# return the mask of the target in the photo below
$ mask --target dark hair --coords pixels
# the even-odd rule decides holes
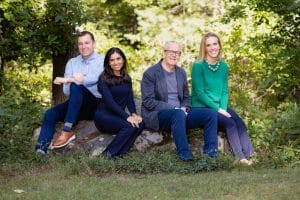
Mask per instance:
[[[91,35],[90,36],[93,42],[95,42],[94,36],[91,32],[87,31],[81,31],[83,32],[79,32],[77,35],[77,39],[80,37],[87,35]]]
[[[117,47],[111,47],[107,52],[104,59],[104,70],[100,76],[101,76],[101,79],[111,85],[114,85],[122,83],[131,83],[131,79],[127,71],[127,60],[125,55],[121,49]],[[112,54],[113,54],[116,53],[120,55],[123,58],[124,62],[122,69],[121,67],[121,73],[120,71],[121,76],[119,77],[114,74],[113,70],[109,64],[109,61]]]

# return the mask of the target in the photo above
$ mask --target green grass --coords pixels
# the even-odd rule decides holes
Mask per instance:
[[[121,159],[115,160],[109,160],[100,156],[91,158],[86,154],[79,152],[54,153],[45,157],[33,156],[28,160],[17,163],[3,163],[0,167],[0,200],[13,199],[52,199],[130,199],[151,199],[229,199],[240,199],[244,200],[253,199],[299,199],[300,193],[300,167],[297,161],[285,165],[275,162],[263,161],[250,167],[237,164],[232,156],[220,155],[214,159],[200,155],[195,155],[193,162],[183,162],[178,159],[175,152],[169,149],[160,149],[143,153],[133,152]],[[17,189],[25,191],[22,193],[15,193]]]
[[[123,159],[115,160],[108,160],[101,157],[92,158],[81,153],[54,154],[43,158],[34,156],[25,162],[2,164],[0,168],[0,200],[13,199],[41,199],[45,200],[62,199],[126,199],[130,200],[139,199],[207,199],[240,199],[244,200],[253,199],[299,199],[300,193],[300,168],[296,161],[293,167],[277,167],[271,163],[265,162],[249,167],[239,165],[234,163],[234,159],[230,156],[219,156],[214,159],[198,155],[194,157],[194,161],[186,163],[179,160],[174,152],[166,152],[150,151],[146,153],[132,152]],[[22,193],[15,193],[17,189],[25,191]]]
[[[0,199],[50,199],[126,199],[130,200],[135,199],[231,199],[241,199],[246,200],[255,199],[299,199],[300,193],[300,167],[294,168],[269,169],[251,170],[241,170],[209,172],[205,172],[187,175],[174,173],[140,174],[135,173],[123,174],[107,174],[100,176],[93,174],[82,174],[66,176],[63,170],[57,169],[36,171],[32,171],[9,179],[1,177]],[[26,192],[18,194],[14,192],[15,189],[21,189]]]

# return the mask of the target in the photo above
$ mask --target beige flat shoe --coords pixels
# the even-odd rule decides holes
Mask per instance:
[[[249,160],[245,159],[242,159],[238,161],[241,162],[239,163],[250,166],[251,164],[252,166],[253,162]]]

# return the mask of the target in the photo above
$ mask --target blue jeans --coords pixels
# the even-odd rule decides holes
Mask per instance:
[[[98,130],[110,133],[116,134],[115,138],[113,140],[106,148],[104,152],[109,154],[112,158],[119,155],[123,155],[127,153],[133,145],[136,139],[144,129],[144,122],[139,123],[139,128],[135,127],[134,127],[126,120],[104,109],[100,109],[98,108],[95,114],[94,121],[96,126]]]
[[[42,124],[41,130],[36,147],[41,149],[46,152],[54,136],[56,123],[60,121],[68,122],[74,124],[78,122],[78,120],[92,120],[97,106],[101,99],[95,97],[87,88],[82,85],[78,85],[73,82],[70,86],[70,94],[69,98],[66,102],[57,105],[47,110],[45,114],[44,120]]]
[[[228,108],[227,111],[231,116],[230,118],[218,113],[218,127],[220,131],[222,131],[226,132],[228,140],[234,154],[239,160],[242,159],[247,158],[253,154],[253,147],[251,141],[247,132],[247,129],[245,124],[241,118],[231,109]]]
[[[173,136],[173,137],[179,157],[185,160],[191,159],[192,155],[190,151],[188,142],[187,137],[187,129],[191,129],[195,128],[204,127],[204,148],[203,150],[204,154],[212,157],[217,155],[218,148],[217,127],[217,112],[212,109],[206,108],[193,108],[189,111],[187,116],[182,110],[178,109],[168,109],[159,111],[158,115],[159,123],[160,130],[165,131],[171,131]]]

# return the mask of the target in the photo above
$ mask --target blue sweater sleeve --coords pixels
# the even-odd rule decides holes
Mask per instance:
[[[107,108],[119,116],[125,119],[126,120],[129,116],[129,114],[118,105],[115,101],[107,84],[99,78],[98,85],[98,90],[102,95],[102,99],[106,107]]]
[[[128,96],[128,100],[127,107],[130,113],[133,114],[131,113],[136,113],[136,108],[134,100],[132,85],[132,82],[130,85],[130,92]]]

